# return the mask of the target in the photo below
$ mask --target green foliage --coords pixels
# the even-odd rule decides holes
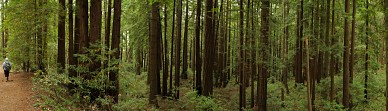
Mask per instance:
[[[69,68],[76,71],[78,76],[74,77],[69,77],[69,73],[59,74],[54,69],[50,69],[47,73],[41,71],[37,71],[33,80],[34,82],[36,91],[43,92],[37,95],[38,99],[36,106],[40,106],[41,108],[46,109],[52,108],[55,110],[72,110],[80,108],[83,109],[95,110],[100,109],[112,109],[111,105],[112,101],[112,97],[105,95],[106,89],[111,88],[110,84],[111,84],[108,80],[107,72],[117,69],[116,64],[118,64],[118,60],[111,59],[108,64],[108,68],[103,68],[93,71],[89,70],[89,66],[97,61],[102,61],[107,59],[106,55],[113,53],[112,51],[106,52],[103,54],[97,54],[103,49],[104,51],[105,47],[104,46],[91,44],[91,49],[84,49],[89,53],[85,54],[76,54],[76,56],[80,62],[80,65],[74,66],[69,66]]]
[[[148,106],[147,107],[148,101],[148,97],[149,89],[147,83],[146,85],[147,78],[146,74],[136,75],[136,74],[132,72],[131,72],[124,71],[120,72],[120,87],[121,85],[120,93],[121,91],[120,101],[115,107],[116,110],[146,110]],[[123,68],[129,68],[125,66],[124,66]]]
[[[219,103],[216,99],[209,97],[202,96],[198,96],[196,91],[191,91],[193,92],[188,92],[183,98],[187,99],[187,103],[182,106],[186,106],[190,105],[194,106],[193,110],[208,110],[217,111],[221,111],[225,110],[226,111],[228,109],[224,109]]]
[[[7,15],[2,26],[2,30],[7,31],[6,37],[8,38],[6,52],[9,52],[5,55],[14,63],[17,70],[23,68],[29,68],[33,70],[37,69],[36,62],[37,56],[46,56],[42,60],[46,66],[51,66],[47,64],[55,64],[56,51],[56,39],[55,39],[57,32],[56,28],[55,19],[57,12],[59,11],[57,7],[58,3],[52,0],[48,0],[45,4],[41,5],[37,5],[36,1],[30,0],[17,0],[13,1],[9,1],[2,11]],[[42,49],[46,53],[38,54],[35,52],[39,49],[37,43],[38,39],[37,36],[38,32],[42,34],[42,40],[44,44]],[[47,26],[47,32],[42,31],[42,28]]]

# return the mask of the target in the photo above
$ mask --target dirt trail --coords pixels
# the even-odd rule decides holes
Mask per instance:
[[[33,75],[32,73],[28,73],[20,72],[16,73],[11,71],[9,79],[10,81],[6,82],[3,71],[1,68],[0,75],[0,110],[3,111],[26,111],[37,110],[32,106],[34,102],[33,96],[34,96],[32,89],[32,82],[31,78]]]

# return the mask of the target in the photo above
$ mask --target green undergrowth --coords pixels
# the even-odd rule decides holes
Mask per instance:
[[[34,89],[39,92],[36,106],[46,110],[52,109],[57,110],[76,110],[80,109],[87,110],[115,110],[119,111],[126,110],[154,110],[171,111],[186,110],[201,111],[205,110],[222,111],[238,110],[239,102],[239,87],[233,78],[225,88],[215,88],[212,97],[198,96],[193,89],[193,82],[192,77],[193,73],[189,70],[189,79],[182,80],[180,90],[180,99],[176,100],[171,97],[162,97],[158,96],[158,107],[153,106],[148,104],[149,88],[147,84],[147,73],[143,72],[140,76],[126,69],[134,65],[127,64],[120,67],[124,69],[120,71],[120,88],[119,103],[114,105],[108,104],[111,102],[109,98],[100,97],[94,102],[90,103],[90,98],[86,95],[82,96],[84,92],[89,92],[88,88],[78,90],[75,94],[70,95],[68,90],[66,84],[71,83],[72,79],[69,79],[66,74],[49,73],[44,75],[36,75],[34,78]],[[385,71],[376,71],[378,72],[369,74],[368,91],[368,102],[365,102],[364,95],[364,77],[363,72],[355,74],[353,82],[350,87],[352,102],[351,110],[355,111],[372,110],[384,110],[385,106]],[[285,86],[280,82],[269,82],[267,88],[268,93],[267,106],[269,111],[303,111],[307,109],[307,87],[303,84],[295,84],[292,77],[288,81],[289,92],[284,95],[284,101],[281,100],[281,89]],[[342,75],[338,73],[335,77],[335,91],[334,101],[330,103],[330,78],[324,78],[316,85],[315,92],[315,102],[314,107],[319,111],[333,110],[338,111],[350,109],[344,109],[342,105]],[[251,95],[250,87],[246,88],[247,107],[243,110],[251,111],[255,108],[249,108],[251,101],[250,99]],[[86,84],[80,79],[73,79],[81,84]],[[91,82],[89,85],[96,85],[96,83]],[[255,89],[255,95],[257,93]]]

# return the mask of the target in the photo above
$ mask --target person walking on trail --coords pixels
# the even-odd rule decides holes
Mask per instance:
[[[9,61],[8,58],[5,58],[5,61],[2,65],[6,79],[7,82],[8,80],[9,74],[12,67],[12,65]]]

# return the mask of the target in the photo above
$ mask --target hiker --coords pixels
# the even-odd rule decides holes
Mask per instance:
[[[5,58],[5,61],[2,66],[3,68],[6,79],[7,82],[8,80],[9,74],[12,67],[12,65],[9,61],[8,58]]]

